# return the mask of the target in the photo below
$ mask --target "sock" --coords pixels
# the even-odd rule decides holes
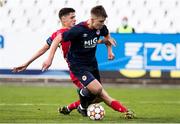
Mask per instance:
[[[79,100],[77,101],[76,101],[68,105],[67,107],[71,112],[74,108],[75,110],[80,104],[80,100]]]
[[[83,108],[87,108],[92,101],[95,97],[95,95],[93,95],[87,88],[83,88],[79,91],[80,103]]]
[[[127,108],[124,106],[118,101],[112,101],[111,104],[111,108],[112,108],[116,111],[123,112],[121,113],[126,112],[127,112]]]
[[[81,107],[86,108],[88,107],[88,103],[87,99],[90,93],[88,89],[86,88],[82,88],[81,90],[80,88],[79,95]]]

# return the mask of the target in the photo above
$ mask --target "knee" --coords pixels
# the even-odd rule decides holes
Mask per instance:
[[[95,80],[89,84],[88,85],[87,87],[90,92],[94,95],[100,95],[103,89],[102,85],[96,80]]]
[[[102,88],[103,90],[102,85],[98,90],[98,94],[99,96],[102,92]]]
[[[102,91],[102,86],[98,86],[100,87],[97,87],[95,93],[93,94],[97,95],[101,95]]]

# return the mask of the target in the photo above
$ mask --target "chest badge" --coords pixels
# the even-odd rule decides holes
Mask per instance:
[[[96,33],[98,35],[100,35],[100,30],[97,30]]]
[[[84,81],[88,80],[87,79],[87,78],[84,74],[82,77],[83,82]]]

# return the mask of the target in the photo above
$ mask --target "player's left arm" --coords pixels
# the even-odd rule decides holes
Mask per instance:
[[[112,50],[112,45],[115,46],[116,46],[116,41],[112,38],[111,38],[108,28],[106,26],[105,24],[100,31],[101,34],[99,35],[104,36],[104,39],[97,42],[100,43],[105,43],[106,47],[107,45],[108,54],[108,58],[109,60],[113,60],[115,58],[114,54]]]
[[[108,54],[108,58],[109,60],[113,60],[115,57],[115,56],[112,49],[112,45],[115,46],[116,46],[116,42],[112,37],[111,39],[110,34],[109,34],[105,36],[104,37],[106,47],[107,45]]]
[[[104,36],[104,39],[98,40],[98,43],[104,43],[106,45],[108,52],[108,58],[109,60],[113,60],[115,57],[115,56],[112,50],[112,45],[115,46],[116,46],[116,41],[112,38],[111,37],[109,33],[108,35]]]
[[[98,40],[99,45],[100,44],[103,43],[107,45],[108,46],[112,46],[110,45],[116,46],[116,41],[111,37],[109,33],[107,34],[109,35],[104,36],[104,39],[102,39]]]

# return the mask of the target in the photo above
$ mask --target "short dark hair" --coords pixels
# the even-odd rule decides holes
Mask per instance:
[[[102,17],[106,17],[104,18],[108,17],[106,12],[103,6],[101,5],[100,5],[93,7],[91,10],[91,14],[96,16],[99,17],[99,16]]]
[[[65,16],[69,14],[70,13],[74,12],[76,11],[72,8],[68,8],[67,7],[63,8],[60,10],[58,16],[59,14],[59,19],[63,18],[61,17],[64,16]]]

